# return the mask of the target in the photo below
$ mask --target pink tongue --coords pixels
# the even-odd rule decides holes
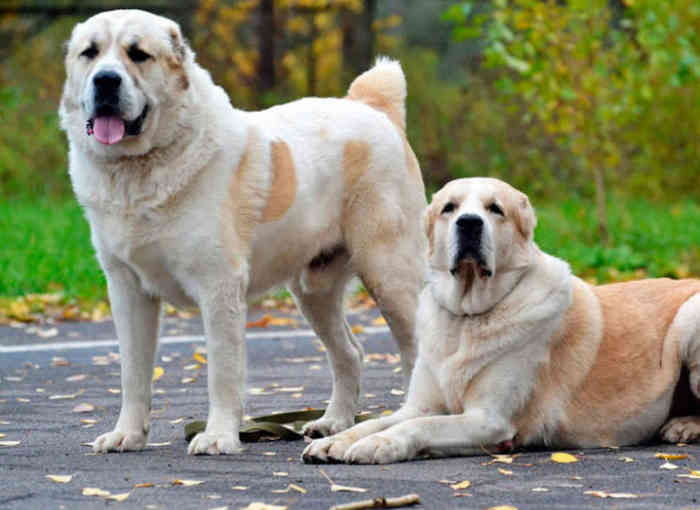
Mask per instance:
[[[125,125],[123,120],[116,116],[111,116],[107,117],[95,117],[93,127],[95,138],[101,143],[109,145],[117,143],[123,138],[125,131]]]

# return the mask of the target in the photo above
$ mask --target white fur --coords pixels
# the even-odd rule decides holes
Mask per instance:
[[[70,141],[70,173],[74,189],[90,223],[93,243],[105,273],[122,355],[122,408],[115,430],[97,438],[93,448],[99,452],[142,449],[147,440],[151,395],[151,375],[158,331],[158,311],[161,298],[176,305],[198,304],[202,312],[208,348],[209,417],[205,431],[190,442],[189,454],[233,453],[239,450],[238,430],[242,417],[246,359],[244,335],[247,298],[287,282],[310,322],[327,347],[334,374],[333,394],[326,415],[307,430],[326,435],[350,427],[359,399],[359,375],[363,351],[345,322],[342,311],[343,288],[351,274],[385,273],[382,288],[370,289],[381,296],[387,316],[401,326],[392,329],[402,350],[404,369],[409,377],[414,361],[413,329],[414,307],[423,270],[423,241],[418,224],[424,201],[420,174],[408,179],[402,135],[385,114],[359,101],[309,98],[264,111],[248,113],[232,108],[226,95],[195,62],[172,21],[140,11],[111,11],[94,17],[74,29],[66,61],[68,74],[61,107],[61,121]],[[84,132],[91,106],[82,94],[90,95],[91,76],[104,67],[122,74],[124,102],[138,106],[142,96],[151,107],[142,134],[105,147]],[[343,225],[354,218],[344,218],[343,148],[350,139],[364,141],[370,146],[369,164],[365,177],[376,191],[357,200],[371,199],[380,206],[366,224],[396,229],[405,225],[404,238],[383,241],[370,227],[362,230],[363,242],[374,251],[361,252],[346,238]],[[281,140],[289,146],[296,173],[297,188],[293,204],[282,217],[265,223],[260,219],[272,187],[271,144]],[[242,196],[233,199],[250,201],[256,224],[250,244],[234,228],[236,218],[225,215],[232,180],[245,153],[251,170]],[[156,57],[172,59],[182,50],[181,72],[151,60],[138,68],[139,80],[131,79],[121,49],[135,34],[145,39]],[[318,275],[307,275],[309,263],[321,250],[343,243],[349,256],[340,257]],[[101,52],[93,63],[78,56],[92,37],[100,40]],[[409,298],[399,302],[388,297],[384,289],[402,288]],[[372,261],[389,261],[389,254],[402,263],[386,269]],[[399,64],[382,61],[377,69],[388,67],[400,70]],[[189,85],[183,88],[182,74]]]

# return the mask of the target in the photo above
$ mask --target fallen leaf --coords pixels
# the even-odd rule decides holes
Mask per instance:
[[[99,420],[88,418],[84,418],[80,420],[81,422],[82,423],[88,425],[93,425],[97,423],[98,421]]]
[[[49,396],[49,400],[59,400],[74,399],[78,396],[83,393],[83,390],[81,390],[76,393],[70,394],[58,394]]]
[[[16,401],[22,403],[27,403],[31,402],[31,400],[26,398],[20,397],[18,397],[17,396]]]
[[[0,446],[6,447],[10,447],[19,445],[22,442],[20,441],[0,441]]]
[[[207,360],[204,356],[204,355],[199,352],[195,352],[193,356],[193,358],[201,364],[207,364]]]
[[[87,378],[87,374],[77,374],[68,377],[67,376],[65,380],[69,382],[76,382],[81,381]]]
[[[518,510],[517,507],[516,507],[509,505],[501,505],[497,506],[490,507],[486,510]]]
[[[628,499],[632,499],[639,498],[639,496],[634,494],[628,493],[608,493],[604,491],[589,490],[584,492],[584,494],[602,498]]]
[[[273,476],[281,477],[285,477],[288,476],[288,472],[272,472]]]
[[[179,418],[171,420],[169,420],[169,423],[174,424],[178,424],[184,421],[184,418],[182,417]]]
[[[287,510],[288,506],[283,506],[266,504],[261,502],[252,502],[246,507],[241,510]]]
[[[44,330],[43,330],[39,328],[36,332],[37,335],[42,338],[50,338],[54,337],[58,335],[58,329],[56,328],[52,328]]]
[[[674,470],[678,469],[678,466],[667,461],[659,467],[659,469]]]
[[[159,442],[147,443],[147,446],[154,447],[162,447],[171,445],[171,442],[169,441],[167,442]]]
[[[304,386],[298,386],[296,387],[284,387],[276,388],[277,393],[278,392],[285,393],[293,393],[300,392],[304,391]]]
[[[558,463],[574,463],[579,461],[578,458],[570,454],[561,452],[551,454],[551,461]]]
[[[98,488],[87,487],[82,489],[82,495],[87,496],[93,496],[106,497],[112,494],[108,491]]]
[[[654,457],[666,460],[682,460],[687,458],[689,456],[686,454],[682,454],[662,453],[656,453]]]
[[[367,489],[363,488],[348,486],[340,485],[335,483],[331,485],[331,491],[334,492],[352,492],[363,493],[367,491]]]
[[[147,483],[139,483],[134,485],[134,488],[149,488],[154,487],[154,484],[149,482],[145,482]]]
[[[268,321],[267,326],[290,326],[294,327],[298,324],[297,320],[292,318],[278,317],[273,317]]]
[[[383,326],[388,324],[383,316],[380,316],[378,317],[372,321],[372,324],[376,326]]]
[[[232,490],[239,491],[244,491],[248,489],[248,487],[246,486],[234,486],[233,485]]]
[[[90,412],[94,411],[95,408],[93,404],[87,403],[82,403],[77,405],[73,408],[72,412],[77,413],[81,413]]]
[[[272,451],[266,451],[262,453],[262,455],[267,456],[276,456],[277,454],[276,452]]]
[[[513,471],[504,469],[502,468],[498,468],[498,471],[502,474],[508,476],[513,475]]]
[[[635,462],[633,461],[635,460],[629,457],[621,457],[618,459],[624,462],[627,463]]]
[[[694,479],[700,479],[700,471],[698,470],[693,470],[688,474],[682,474],[676,475],[679,477]]]
[[[276,493],[289,493],[290,491],[294,491],[299,492],[303,494],[307,494],[307,490],[295,484],[288,484],[286,488],[284,489],[277,489],[271,490],[271,492]]]
[[[52,357],[52,361],[51,362],[52,366],[69,366],[70,362],[65,358],[61,357]]]
[[[120,394],[121,392],[121,390],[116,388],[108,388],[107,391],[112,394]]]
[[[56,483],[67,483],[71,481],[72,479],[72,475],[46,475],[46,478]]]
[[[152,382],[154,382],[161,378],[164,374],[164,369],[160,366],[155,366],[153,370]]]
[[[543,487],[537,487],[532,489],[533,492],[549,492],[550,490],[550,489]]]
[[[396,389],[391,389],[390,393],[393,395],[400,396],[405,394],[406,393],[402,390]]]
[[[197,363],[192,363],[194,364],[189,364],[183,367],[186,371],[196,370],[201,368],[201,364]]]
[[[248,322],[246,325],[246,328],[263,328],[267,327],[269,322],[272,320],[272,316],[268,315],[270,314],[265,314],[264,316],[259,319],[255,321]]]
[[[125,500],[129,497],[130,493],[122,493],[120,494],[111,494],[107,496],[106,495],[106,499],[121,502]]]
[[[351,330],[353,334],[360,334],[364,332],[364,328],[363,326],[358,324],[351,327]]]
[[[195,486],[204,483],[204,481],[194,480],[175,479],[172,483],[173,485],[190,486]]]
[[[181,381],[182,384],[186,384],[191,383],[196,381],[196,379],[192,377],[184,377],[186,378],[182,378]]]
[[[454,484],[450,485],[451,488],[455,490],[460,490],[469,488],[471,486],[471,482],[468,480],[464,480],[464,481]]]

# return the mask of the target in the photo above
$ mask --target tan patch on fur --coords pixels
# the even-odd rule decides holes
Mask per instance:
[[[375,109],[383,112],[387,115],[391,122],[403,131],[405,127],[404,113],[397,108],[388,98],[377,91],[375,87],[369,84],[361,83],[356,83],[353,88],[349,91],[347,98],[353,100],[361,101]]]
[[[561,403],[564,419],[559,433],[561,440],[575,444],[616,444],[623,440],[619,435],[623,426],[641,416],[662,396],[674,388],[680,372],[680,355],[677,339],[668,337],[670,325],[682,304],[700,290],[700,281],[659,279],[589,287],[597,299],[601,316],[596,318],[596,310],[591,308],[590,300],[583,299],[586,284],[577,279],[573,303],[552,348],[550,362],[542,369],[531,401],[517,423],[524,433],[533,433],[552,406]],[[598,323],[604,331],[596,333]]]
[[[267,200],[267,204],[263,212],[262,219],[263,222],[268,222],[280,219],[293,204],[296,196],[297,184],[296,174],[291,152],[287,143],[279,140],[270,143],[271,161],[273,176]]]
[[[352,140],[345,143],[343,150],[343,166],[346,190],[352,190],[358,179],[365,174],[369,166],[369,143],[362,141]]]
[[[402,136],[404,147],[406,161],[406,165],[410,173],[416,175],[420,180],[421,187],[423,186],[422,175],[419,163],[405,135],[402,132]]]
[[[265,202],[265,196],[264,192],[257,183],[258,179],[256,172],[256,161],[263,149],[260,136],[254,129],[250,129],[244,152],[239,161],[238,166],[229,185],[229,195],[223,204],[222,217],[223,226],[222,230],[224,243],[234,265],[239,265],[240,261],[236,257],[248,257],[254,229],[260,221],[260,212]]]

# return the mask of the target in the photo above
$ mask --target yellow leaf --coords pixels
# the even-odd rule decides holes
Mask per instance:
[[[295,319],[282,317],[273,317],[268,322],[268,326],[296,326],[297,322]]]
[[[267,327],[272,318],[269,314],[265,314],[264,316],[259,319],[255,321],[249,322],[247,323],[246,328],[263,328]]]
[[[287,510],[288,506],[282,506],[266,504],[261,502],[252,502],[246,507],[241,510]]]
[[[334,492],[352,492],[363,493],[367,491],[367,489],[363,488],[348,486],[340,485],[335,483],[331,485],[331,491]]]
[[[513,471],[504,469],[502,468],[498,468],[498,471],[502,474],[508,476],[512,475],[513,473]]]
[[[471,486],[471,482],[468,480],[464,480],[464,481],[454,484],[450,485],[451,488],[455,490],[459,490],[468,488]]]
[[[490,507],[486,510],[518,510],[517,507],[516,507],[509,505],[501,505],[497,506]]]
[[[46,475],[46,478],[56,483],[67,483],[71,481],[72,479],[72,475]]]
[[[154,486],[154,484],[149,482],[145,483],[139,483],[134,485],[134,488],[150,488]]]
[[[560,463],[574,463],[579,461],[578,458],[570,454],[561,452],[557,452],[552,454],[551,459],[553,462]]]
[[[82,495],[89,496],[93,496],[106,497],[112,494],[108,491],[98,488],[87,487],[82,489]]]
[[[93,405],[89,403],[82,403],[77,405],[73,408],[72,412],[77,413],[91,412],[95,409],[94,405]]]
[[[356,325],[352,326],[351,330],[353,334],[360,334],[364,332],[364,328],[363,326],[358,324],[359,325]]]
[[[202,364],[207,364],[207,360],[206,357],[199,352],[195,352],[193,356],[193,358],[197,361]]]
[[[380,316],[378,317],[372,321],[372,324],[376,326],[383,326],[388,324],[383,316]]]
[[[125,500],[129,497],[130,493],[123,493],[119,494],[111,494],[107,496],[106,495],[106,499],[112,500],[120,502]]]
[[[155,366],[153,370],[152,382],[154,382],[161,378],[164,374],[164,369],[160,366]]]
[[[189,486],[195,486],[204,483],[204,481],[194,480],[176,479],[172,481],[173,485]]]
[[[688,458],[687,454],[682,454],[662,453],[656,453],[654,457],[666,460],[682,460]]]

